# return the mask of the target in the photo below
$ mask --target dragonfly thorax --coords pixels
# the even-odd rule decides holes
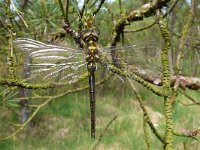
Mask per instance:
[[[96,63],[98,59],[98,54],[97,56],[98,52],[97,45],[98,38],[98,34],[92,30],[91,31],[84,33],[83,36],[82,36],[85,43],[85,49],[87,56],[86,55],[87,68],[90,72],[92,70],[95,71],[96,69]]]
[[[86,60],[88,63],[93,62],[97,62],[99,57],[98,58],[98,54],[97,43],[91,40],[87,43],[89,44],[85,47],[87,56],[86,55]]]

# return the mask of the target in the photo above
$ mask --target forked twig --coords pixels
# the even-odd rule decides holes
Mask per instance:
[[[129,81],[132,89],[133,89],[133,93],[134,92],[139,103],[141,108],[142,108],[143,114],[145,119],[152,131],[155,136],[156,136],[163,144],[164,142],[163,136],[162,138],[161,136],[157,131],[149,116],[145,107],[143,103],[142,102],[140,94],[138,93],[136,89],[132,80],[128,78]]]

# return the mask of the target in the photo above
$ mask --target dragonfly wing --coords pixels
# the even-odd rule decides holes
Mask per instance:
[[[117,66],[125,65],[132,68],[136,68],[142,70],[144,70],[151,74],[161,74],[162,70],[161,63],[160,55],[162,50],[152,42],[149,43],[142,43],[133,45],[125,46],[120,46],[105,48],[100,49],[99,51],[103,53],[105,54],[103,55],[110,55],[112,58],[112,63]]]
[[[23,63],[24,61],[23,68],[20,70],[22,71],[24,75],[23,76],[21,72],[19,75],[23,78],[25,78],[30,82],[40,82],[41,84],[42,80],[44,83],[49,82],[59,82],[70,81],[74,80],[80,76],[82,74],[86,72],[85,66],[84,53],[83,51],[70,48],[70,47],[57,46],[43,43],[38,41],[26,38],[19,38],[14,41],[14,47],[19,50],[24,52]]]

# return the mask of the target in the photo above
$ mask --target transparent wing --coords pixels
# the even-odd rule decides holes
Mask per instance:
[[[144,42],[137,44],[125,46],[120,46],[105,48],[100,48],[99,51],[105,55],[109,55],[111,56],[113,60],[111,63],[113,63],[115,65],[119,65],[124,64],[129,67],[138,69],[143,70],[151,74],[161,74],[162,70],[161,57],[160,58],[161,52],[161,46],[159,46],[152,41],[150,42]]]
[[[19,50],[24,52],[25,56],[24,54],[22,61],[23,61],[23,66],[20,70],[22,71],[17,75],[21,78],[26,78],[28,81],[33,82],[59,82],[76,80],[79,76],[86,72],[85,61],[84,56],[84,52],[80,50],[73,49],[68,47],[58,46],[46,44],[38,41],[26,38],[19,38],[14,41],[14,47]]]

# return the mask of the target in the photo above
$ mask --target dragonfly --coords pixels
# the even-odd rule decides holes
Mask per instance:
[[[62,46],[47,44],[39,41],[26,38],[19,38],[14,41],[14,47],[19,50],[26,53],[29,59],[30,60],[25,62],[24,67],[27,68],[25,72],[28,78],[30,75],[30,80],[35,79],[34,82],[41,82],[41,79],[46,82],[50,82],[58,80],[61,82],[68,81],[72,83],[76,81],[85,70],[85,65],[88,73],[89,83],[90,104],[91,120],[91,137],[95,139],[95,72],[97,69],[97,64],[99,61],[101,55],[113,58],[113,52],[115,52],[115,57],[112,62],[108,62],[117,66],[124,63],[132,62],[141,66],[149,66],[154,73],[154,69],[152,68],[156,68],[155,70],[159,70],[159,66],[150,63],[150,57],[146,54],[142,52],[142,50],[151,49],[151,46],[147,47],[143,42],[137,45],[123,46],[116,47],[100,48],[98,44],[98,34],[95,30],[94,25],[94,18],[89,17],[86,23],[87,28],[82,34],[82,39],[85,44],[84,49],[77,49],[71,48],[67,46]]]

